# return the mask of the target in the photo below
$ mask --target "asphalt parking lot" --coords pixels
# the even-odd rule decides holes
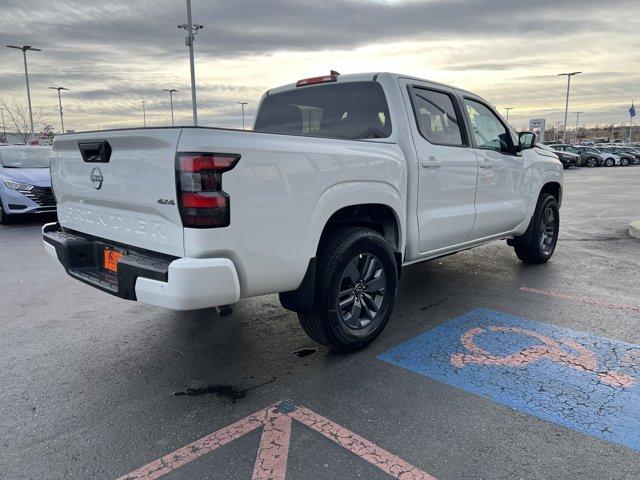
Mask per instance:
[[[242,301],[230,317],[218,318],[213,311],[171,312],[117,299],[67,277],[42,251],[39,229],[44,217],[0,227],[0,477],[9,479],[38,478],[117,478],[133,472],[128,478],[190,478],[209,479],[284,478],[336,478],[541,479],[559,478],[628,479],[640,477],[640,242],[627,236],[628,223],[640,217],[640,167],[566,170],[561,234],[556,254],[549,264],[534,267],[521,264],[504,241],[404,269],[396,310],[386,330],[370,348],[353,355],[337,355],[313,344],[299,327],[296,317],[281,308],[276,295]],[[153,462],[189,444],[185,450]]]

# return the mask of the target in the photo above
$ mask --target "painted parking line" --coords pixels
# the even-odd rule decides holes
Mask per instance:
[[[640,451],[640,345],[625,343],[484,309],[476,309],[462,316],[449,321],[382,354],[377,358],[476,394],[543,419]]]
[[[306,426],[397,479],[406,480],[436,480],[434,477],[360,436],[302,406],[298,406],[288,401],[282,401],[246,417],[187,445],[119,478],[118,480],[152,480],[163,476],[259,428],[263,428],[252,476],[252,480],[284,480],[291,439],[291,428],[293,419]]]
[[[614,303],[601,299],[583,296],[578,296],[565,293],[538,289],[526,287],[522,287],[518,290],[525,292],[573,302],[589,304],[605,308],[616,310],[622,310],[635,315],[640,315],[640,307],[631,305]]]

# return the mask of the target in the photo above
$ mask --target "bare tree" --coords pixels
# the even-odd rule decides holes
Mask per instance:
[[[26,106],[16,103],[10,104],[4,100],[0,100],[0,106],[4,107],[8,129],[14,131],[22,143],[27,143],[31,135],[31,127],[28,109]],[[36,107],[33,112],[34,131],[37,131],[42,125],[42,113],[40,109]]]

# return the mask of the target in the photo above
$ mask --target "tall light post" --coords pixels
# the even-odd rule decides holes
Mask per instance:
[[[6,128],[4,116],[4,108],[2,107],[0,107],[0,112],[2,116],[3,135],[3,142],[7,143],[6,132]]]
[[[578,142],[578,134],[579,116],[585,112],[580,111],[579,112],[575,112],[576,116],[576,120],[575,135],[576,135],[575,140],[577,144]]]
[[[558,74],[558,76],[567,76],[567,89],[566,98],[565,111],[564,122],[563,139],[563,143],[567,142],[566,141],[566,135],[567,121],[568,113],[569,97],[570,91],[571,77],[580,74],[584,72],[576,71],[578,72],[574,72],[564,73]]]
[[[34,136],[34,124],[33,117],[31,100],[29,82],[27,62],[26,52],[30,50],[33,51],[42,51],[41,49],[35,48],[29,45],[18,46],[12,45],[7,45],[7,48],[21,50],[23,55],[26,84],[28,103],[30,118],[31,135]]]
[[[632,104],[629,110],[630,118],[630,122],[629,139],[628,143],[630,147],[632,142],[633,123],[633,119],[636,115],[636,111],[635,106],[633,101],[632,99]]]
[[[163,89],[163,91],[168,92],[170,97],[170,104],[171,114],[172,126],[175,126],[174,117],[173,97],[173,93],[177,92],[179,90],[173,89]]]
[[[242,129],[244,132],[245,128],[245,106],[249,103],[247,102],[236,102],[236,103],[241,105],[242,115]]]
[[[510,110],[514,109],[516,107],[505,107],[506,113],[506,120],[508,124],[509,122],[509,114]]]
[[[559,141],[559,134],[560,126],[561,122],[559,121],[557,122],[555,123],[557,123],[556,136],[556,141]]]
[[[144,128],[148,127],[147,126],[146,121],[146,116],[145,101],[143,100],[141,101],[142,105],[143,119]]]
[[[59,87],[52,86],[48,88],[50,89],[57,90],[58,94],[59,104],[59,108],[62,132],[63,133],[65,132],[63,116],[63,110],[61,100],[61,91],[64,90],[68,90],[70,89],[64,87],[58,86]]]
[[[193,44],[196,35],[199,30],[203,28],[203,25],[192,23],[191,0],[186,0],[187,14],[187,23],[179,25],[178,28],[183,29],[187,31],[187,35],[185,43],[189,48],[190,60],[191,90],[192,94],[193,123],[195,127],[198,125],[196,92],[195,71],[195,64]]]

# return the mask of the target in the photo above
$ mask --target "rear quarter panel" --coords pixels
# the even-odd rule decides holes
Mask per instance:
[[[178,150],[241,154],[241,159],[234,169],[223,174],[223,190],[230,196],[231,222],[230,227],[219,229],[184,229],[186,256],[199,258],[219,256],[230,258],[238,270],[243,297],[294,290],[301,283],[310,259],[315,256],[319,239],[326,222],[334,212],[345,206],[364,203],[381,203],[393,208],[403,233],[406,201],[406,166],[403,153],[395,143],[372,141],[353,141],[236,131],[224,131],[200,128],[183,130]]]

